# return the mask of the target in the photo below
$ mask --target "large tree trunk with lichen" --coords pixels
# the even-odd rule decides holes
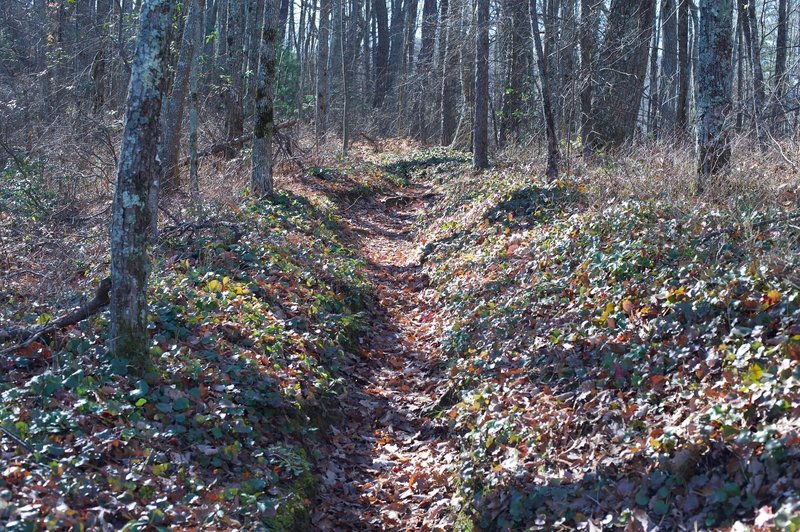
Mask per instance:
[[[257,196],[271,195],[273,191],[272,166],[272,146],[274,131],[274,103],[276,60],[276,44],[278,33],[278,0],[266,0],[265,11],[266,22],[263,29],[260,44],[260,53],[261,59],[258,71],[258,84],[256,92],[256,110],[253,141],[252,184],[252,191]]]
[[[702,190],[709,177],[723,170],[730,159],[730,124],[727,123],[731,108],[732,74],[731,60],[732,54],[732,28],[733,0],[699,0],[700,20],[698,36],[699,58],[698,70],[697,99],[698,123],[697,127],[698,165],[698,190]]]
[[[160,121],[168,42],[167,33],[171,23],[171,2],[167,0],[144,0],[127,101],[127,107],[113,207],[111,234],[111,302],[110,345],[115,356],[127,359],[134,368],[141,369],[148,364],[149,337],[147,330],[147,309],[146,290],[148,263],[147,246],[151,221],[156,214],[150,207],[149,197],[154,178],[160,174],[161,169],[157,155],[161,128]]]
[[[599,57],[599,81],[594,105],[595,117],[594,125],[599,143],[608,146],[620,146],[631,139],[635,131],[645,82],[655,7],[655,0],[612,0],[604,42]]]

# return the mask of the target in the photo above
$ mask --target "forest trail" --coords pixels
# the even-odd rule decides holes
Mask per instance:
[[[369,324],[358,354],[345,372],[349,388],[340,400],[344,419],[332,424],[328,432],[330,456],[321,463],[321,482],[312,524],[320,530],[444,530],[452,527],[452,517],[448,511],[454,490],[452,468],[456,463],[458,448],[451,440],[446,422],[428,419],[422,412],[436,401],[439,388],[446,384],[433,318],[437,310],[426,288],[427,281],[420,265],[420,251],[413,228],[417,216],[425,212],[430,190],[425,184],[413,184],[389,195],[361,198],[340,210],[365,262],[376,295],[369,305]]]

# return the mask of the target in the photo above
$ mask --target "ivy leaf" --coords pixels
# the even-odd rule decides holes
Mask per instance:
[[[172,409],[176,411],[182,411],[188,409],[190,406],[190,401],[186,398],[182,397],[175,400],[172,405]]]

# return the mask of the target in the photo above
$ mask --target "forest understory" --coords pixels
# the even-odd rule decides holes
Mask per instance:
[[[208,195],[203,220],[178,215],[179,198],[166,207],[151,274],[150,313],[153,364],[143,376],[130,375],[106,350],[107,315],[102,312],[65,329],[3,345],[0,417],[4,469],[0,478],[0,509],[6,530],[156,528],[308,530],[655,530],[793,530],[800,526],[798,457],[800,392],[800,295],[796,182],[788,186],[743,180],[699,197],[689,196],[687,183],[651,178],[676,162],[635,156],[578,166],[552,184],[511,158],[487,175],[471,170],[469,155],[443,149],[425,150],[403,141],[356,145],[349,157],[278,175],[276,197],[263,201]],[[107,209],[102,203],[38,217],[25,192],[4,195],[7,212],[2,218],[3,323],[45,325],[83,301],[107,270]],[[236,174],[235,162],[218,170]]]

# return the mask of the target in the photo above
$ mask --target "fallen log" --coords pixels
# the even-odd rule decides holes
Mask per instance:
[[[5,350],[0,353],[8,353],[27,346],[34,341],[44,335],[78,323],[97,313],[110,303],[111,278],[107,277],[101,281],[95,292],[93,299],[81,305],[71,312],[53,321],[43,325],[34,327],[11,326],[0,330],[0,343],[11,341],[22,342]]]

